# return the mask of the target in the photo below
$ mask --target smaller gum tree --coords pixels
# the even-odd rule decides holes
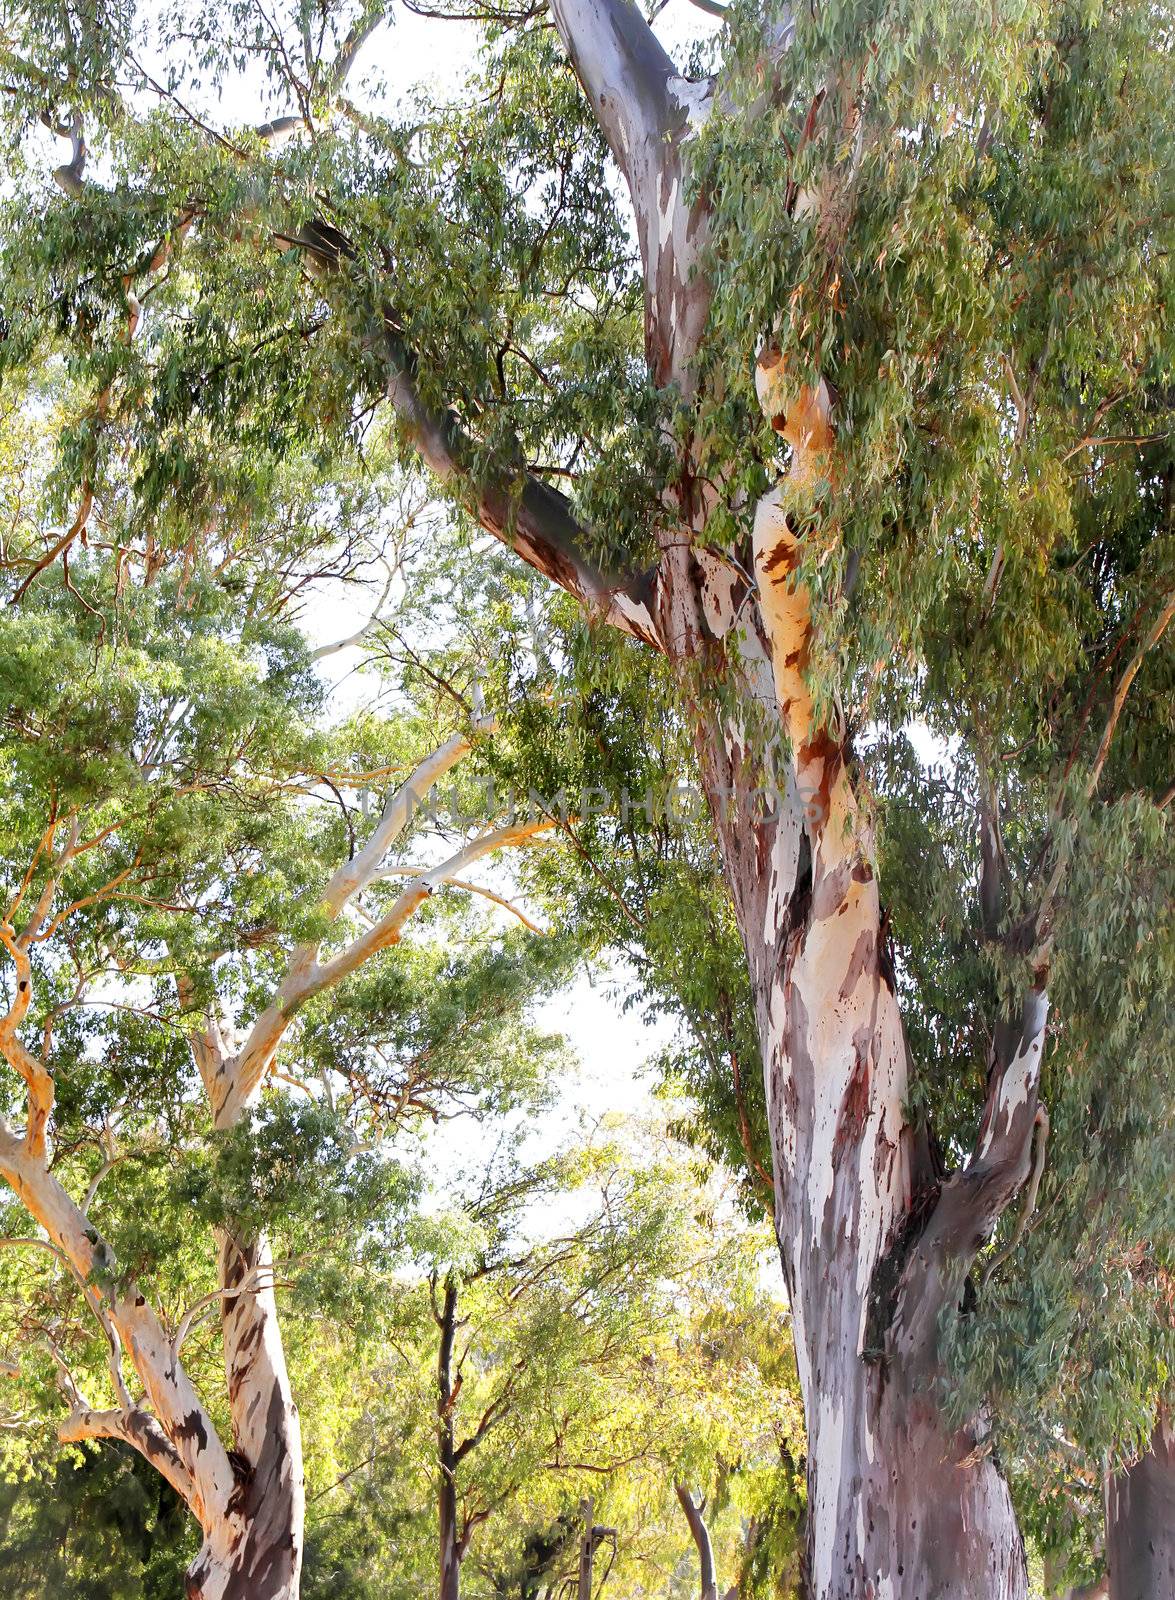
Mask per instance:
[[[276,1297],[298,1257],[340,1266],[347,1242],[403,1207],[406,1178],[396,1164],[379,1161],[345,1111],[363,1104],[379,1127],[446,1101],[504,1099],[539,1072],[548,1047],[522,1021],[528,1000],[557,982],[566,963],[540,940],[406,957],[398,985],[385,972],[410,925],[422,921],[444,945],[446,927],[429,902],[492,853],[530,840],[546,824],[528,821],[450,840],[431,867],[403,855],[427,842],[425,803],[488,735],[484,720],[429,748],[421,729],[394,722],[322,732],[319,688],[302,638],[287,622],[249,614],[238,587],[193,561],[165,565],[146,584],[126,585],[116,557],[101,553],[75,575],[86,588],[45,588],[2,616],[4,968],[0,1052],[7,1067],[0,1170],[12,1193],[5,1209],[4,1270],[21,1268],[13,1354],[30,1338],[49,1353],[70,1406],[58,1429],[62,1441],[117,1440],[139,1452],[184,1500],[204,1538],[186,1581],[190,1596],[295,1596],[302,1549],[303,1468],[299,1418],[287,1370]],[[387,1057],[381,1095],[373,1096],[360,1059],[326,1049],[325,997],[339,993],[354,1030],[366,1005],[404,1007],[400,1058]],[[296,1054],[319,1087],[295,1106],[286,1056],[297,1037],[317,1048]],[[196,1328],[213,1324],[223,1369],[218,1384]],[[284,1232],[287,1261],[276,1261],[268,1233]],[[20,1352],[34,1388],[44,1368]],[[45,1272],[29,1273],[29,1255],[47,1257]]]

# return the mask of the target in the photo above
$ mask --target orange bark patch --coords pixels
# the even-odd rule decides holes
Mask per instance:
[[[821,728],[807,741],[800,746],[797,752],[797,764],[801,774],[818,762],[822,764],[819,782],[808,798],[809,808],[814,809],[822,817],[827,817],[830,808],[831,790],[840,765],[841,747],[826,728]]]
[[[821,390],[803,387],[786,414],[783,427],[774,419],[772,424],[795,448],[822,453],[830,449],[834,437],[828,414],[828,405]]]
[[[781,569],[781,577],[793,572],[799,562],[798,542],[793,536],[787,535],[779,540],[762,563],[764,571],[774,578],[777,569]]]

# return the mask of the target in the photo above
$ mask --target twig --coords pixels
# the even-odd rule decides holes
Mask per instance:
[[[537,934],[545,934],[550,931],[537,924],[523,911],[506,898],[487,888],[456,877],[443,878],[438,886],[449,887],[482,896],[510,912],[529,930]],[[383,868],[376,875],[377,879],[398,876],[421,877],[427,874],[428,869],[417,865],[397,865]]]

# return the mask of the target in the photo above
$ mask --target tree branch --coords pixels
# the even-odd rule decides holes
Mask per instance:
[[[69,1264],[105,1329],[109,1327],[130,1353],[135,1369],[174,1453],[191,1479],[191,1492],[185,1496],[204,1528],[222,1514],[236,1485],[232,1468],[215,1428],[182,1366],[175,1360],[160,1322],[135,1283],[119,1282],[114,1254],[61,1184],[8,1128],[0,1124],[0,1173]]]
[[[518,1375],[522,1368],[521,1359],[499,1393],[485,1409],[474,1432],[453,1448],[453,1466],[459,1465],[484,1439],[495,1424],[508,1414],[509,1406]]]
[[[140,1407],[131,1406],[119,1410],[97,1411],[87,1408],[75,1410],[58,1426],[58,1438],[63,1443],[87,1440],[116,1439],[131,1445],[162,1475],[181,1498],[194,1509],[197,1493],[193,1478],[156,1419]]]
[[[266,1259],[250,1270],[240,1284],[213,1290],[202,1296],[185,1311],[171,1341],[172,1356],[177,1356],[195,1320],[202,1311],[243,1294],[274,1288],[276,1284],[276,1269],[272,1261]]]
[[[548,931],[535,922],[521,909],[505,897],[486,887],[455,877],[445,877],[440,886],[450,887],[480,896],[510,912],[530,931],[542,935]],[[380,879],[395,876],[419,877],[429,869],[419,866],[404,865],[384,867],[376,876]]]
[[[930,1219],[911,1250],[903,1273],[893,1331],[894,1343],[907,1359],[902,1366],[912,1380],[922,1378],[936,1347],[940,1312],[958,1303],[967,1272],[1006,1208],[1031,1176],[1033,1135],[1038,1125],[1038,1094],[1048,1012],[1047,993],[1042,985],[1032,987],[1025,996],[1020,1021],[1015,1025],[1004,1023],[997,1028],[987,1097],[976,1146],[965,1166],[944,1184]]]
[[[416,383],[412,357],[389,315],[386,330],[388,361],[387,394],[404,434],[442,484],[453,486],[484,529],[516,552],[528,564],[578,599],[585,607],[632,636],[661,649],[653,607],[653,583],[648,575],[610,574],[587,555],[588,537],[576,520],[566,497],[537,477],[520,468],[509,478],[478,476],[471,469],[474,445],[450,413],[436,413],[425,406]]]
[[[998,1268],[1015,1253],[1025,1233],[1027,1225],[1035,1210],[1045,1166],[1050,1122],[1048,1113],[1043,1105],[1038,1105],[1035,1120],[1035,1151],[1031,1174],[1025,1192],[1024,1202],[1019,1215],[1013,1235],[1009,1243],[989,1261],[984,1272],[981,1287],[985,1286]]]
[[[1146,655],[1162,637],[1175,612],[1175,590],[1168,593],[1162,609],[1117,682],[1112,699],[1110,712],[1101,738],[1087,785],[1087,797],[1092,797],[1100,778],[1127,695]]]
[[[699,1502],[695,1502],[691,1493],[684,1483],[677,1481],[674,1486],[676,1495],[684,1513],[699,1556],[701,1600],[716,1600],[717,1588],[711,1539],[704,1517],[706,1502],[704,1496]]]
[[[397,943],[407,921],[441,883],[459,875],[463,868],[499,848],[517,844],[551,827],[546,819],[494,831],[478,837],[446,861],[414,878],[385,916],[324,963],[318,963],[319,943],[313,942],[297,947],[276,995],[254,1023],[241,1050],[234,1056],[221,1055],[209,1091],[217,1126],[229,1126],[239,1117],[268,1069],[276,1049],[296,1012],[316,995],[335,985],[380,951]],[[324,905],[333,921],[351,897],[372,882],[379,872],[381,858],[431,789],[473,747],[466,736],[455,736],[423,762],[408,781],[390,797],[367,845],[336,871],[324,893]]]
[[[632,0],[551,0],[551,14],[575,71],[639,210],[657,205],[649,188],[659,169],[657,150],[671,123],[673,110],[668,87],[677,69]]]
[[[32,973],[30,960],[23,939],[15,937],[9,923],[0,923],[0,940],[12,958],[16,971],[16,992],[9,1010],[0,1020],[0,1052],[26,1083],[28,1094],[28,1113],[24,1147],[34,1159],[43,1160],[46,1152],[48,1122],[55,1100],[55,1085],[51,1074],[42,1061],[26,1048],[16,1032],[28,1013],[32,992]]]
[[[335,984],[377,952],[398,942],[404,926],[417,909],[437,888],[457,875],[468,865],[499,849],[523,843],[555,826],[548,818],[504,828],[478,837],[449,859],[423,873],[405,888],[387,915],[324,965],[316,968],[307,978],[305,992],[300,1002]]]

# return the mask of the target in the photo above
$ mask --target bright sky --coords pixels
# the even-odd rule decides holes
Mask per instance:
[[[424,82],[443,92],[455,90],[474,61],[478,33],[474,24],[428,19],[397,6],[392,27],[374,35],[356,69],[353,81],[361,85],[366,76],[383,76],[394,93]],[[713,35],[718,25],[716,20],[684,0],[669,0],[655,22],[656,32],[678,65],[686,65],[690,46]]]

